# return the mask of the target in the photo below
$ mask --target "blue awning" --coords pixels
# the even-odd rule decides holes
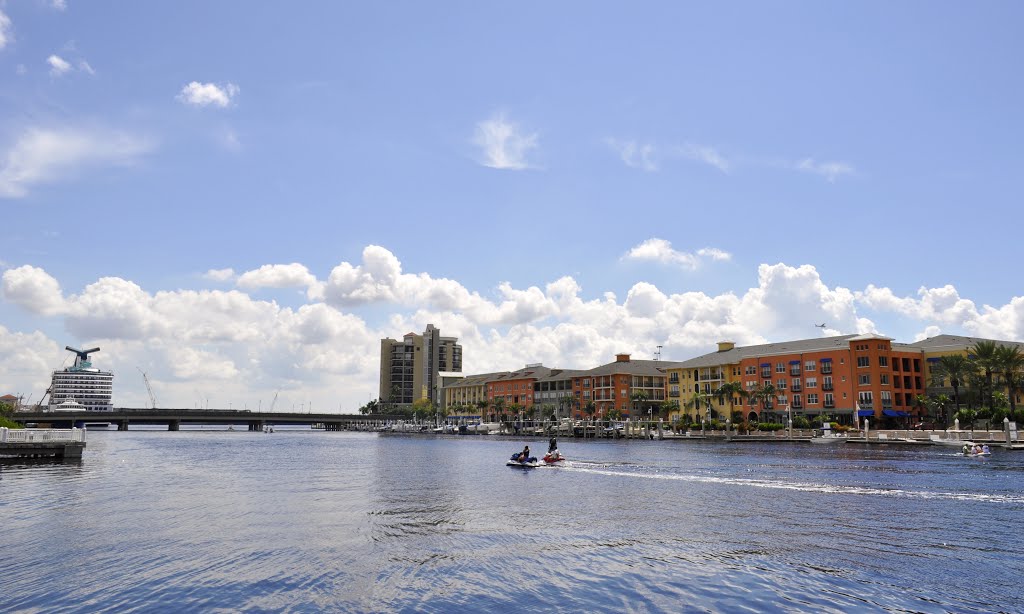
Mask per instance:
[[[874,416],[874,411],[872,410],[864,410],[862,409],[857,412],[858,417],[870,417]]]
[[[799,365],[801,361],[797,360],[792,360],[788,362],[790,363],[788,364],[795,364]]]
[[[832,362],[832,358],[822,358],[818,361],[823,363],[826,362]]]
[[[760,363],[760,366],[763,367],[771,367],[771,363]]]
[[[883,409],[883,415],[889,417],[908,417],[910,414],[904,411],[897,410]]]
[[[939,358],[937,357],[930,357],[932,358],[927,358],[926,361],[931,363],[934,362],[939,362]]]

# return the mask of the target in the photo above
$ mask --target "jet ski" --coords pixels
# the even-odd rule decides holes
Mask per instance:
[[[519,460],[521,454],[517,452],[511,456],[511,457],[506,463],[507,466],[513,466],[527,468],[534,468],[540,466],[537,457],[530,457],[525,461]]]
[[[552,451],[554,452],[550,452],[545,455],[542,460],[547,465],[554,465],[568,460],[563,456],[556,450]]]

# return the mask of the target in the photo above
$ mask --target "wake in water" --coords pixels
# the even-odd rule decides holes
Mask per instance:
[[[572,461],[565,469],[600,475],[634,478],[734,485],[761,488],[823,493],[927,499],[970,501],[994,503],[1024,504],[1024,495],[1008,495],[959,492],[919,491],[852,486],[847,485],[806,483],[724,477],[671,474],[653,474],[603,469],[613,464],[590,463],[583,461]]]

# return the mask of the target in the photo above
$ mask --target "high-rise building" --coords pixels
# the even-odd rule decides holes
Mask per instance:
[[[440,406],[442,399],[442,376],[447,373],[462,373],[462,348],[456,337],[442,337],[439,330],[429,323],[423,334],[407,333],[401,341],[389,338],[381,339],[381,352],[379,398],[385,403],[410,404],[421,399],[429,399]]]

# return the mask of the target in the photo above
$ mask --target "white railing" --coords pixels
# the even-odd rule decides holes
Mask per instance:
[[[0,427],[0,443],[27,443],[68,442],[86,442],[86,430],[77,428],[67,429],[9,429],[5,427]]]

